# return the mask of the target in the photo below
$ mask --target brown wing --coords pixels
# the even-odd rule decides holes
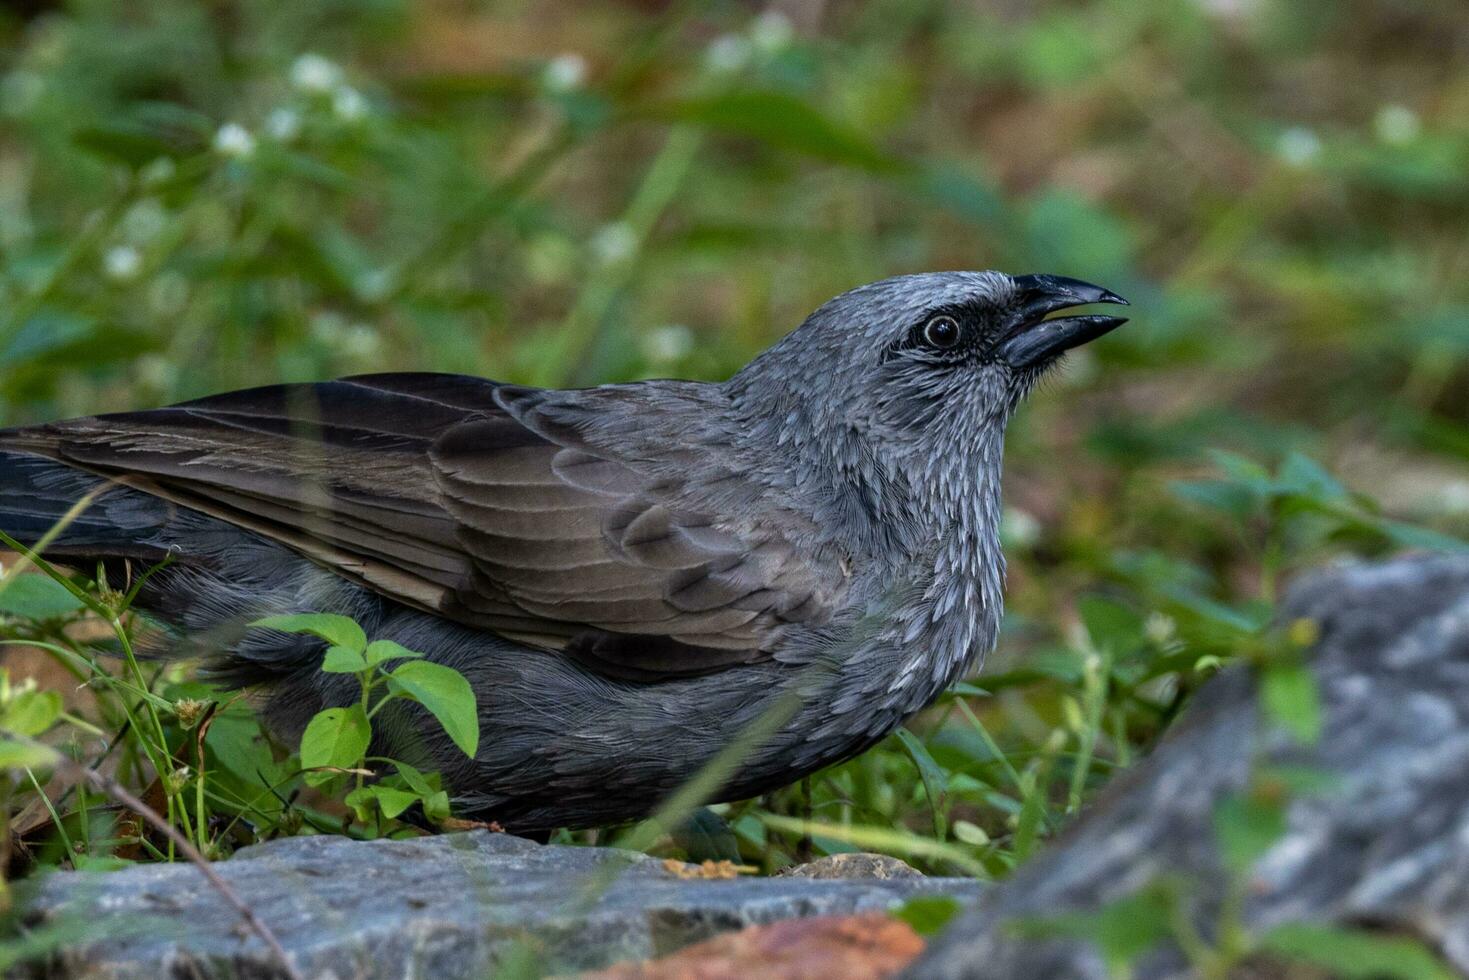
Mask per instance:
[[[567,653],[613,676],[642,679],[701,672],[764,656],[790,622],[823,621],[838,600],[846,581],[838,571],[810,566],[771,521],[733,520],[712,512],[711,500],[755,499],[758,488],[730,489],[740,478],[713,460],[697,466],[697,439],[678,440],[679,429],[700,425],[698,386],[686,386],[680,395],[634,385],[567,393],[514,388],[479,379],[440,375],[378,375],[318,384],[251,389],[157,410],[76,420],[3,436],[4,442],[113,476],[281,541],[376,591],[459,622]],[[705,485],[720,487],[720,496],[701,493]]]

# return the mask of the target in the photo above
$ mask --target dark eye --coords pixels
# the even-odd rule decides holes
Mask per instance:
[[[928,320],[923,329],[923,338],[928,345],[934,348],[944,350],[954,347],[960,340],[961,332],[959,324],[952,316],[944,315],[938,315]]]

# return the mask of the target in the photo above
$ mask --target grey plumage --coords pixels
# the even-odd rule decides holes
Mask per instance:
[[[331,611],[358,617],[372,637],[392,639],[466,673],[478,695],[483,735],[478,759],[468,761],[413,709],[385,713],[377,751],[440,768],[466,811],[524,831],[622,821],[645,813],[741,733],[760,722],[775,728],[752,742],[720,796],[750,796],[862,751],[979,663],[998,632],[1004,564],[998,541],[1004,424],[1038,377],[1064,351],[1124,322],[1101,315],[1043,319],[1058,308],[1122,299],[1075,279],[962,272],[906,276],[860,287],[825,304],[802,325],[722,385],[663,380],[564,392],[443,375],[382,375],[232,393],[165,409],[82,419],[0,433],[0,528],[31,541],[85,492],[118,480],[50,549],[58,560],[147,563],[174,555],[141,596],[186,639],[216,652],[211,667],[229,681],[264,685],[267,719],[290,738],[321,707],[351,700],[353,679],[319,673],[320,644],[241,626],[275,611]]]

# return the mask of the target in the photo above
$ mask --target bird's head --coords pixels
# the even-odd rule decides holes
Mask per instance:
[[[1100,314],[1051,316],[1061,311],[1095,303],[1126,304],[1126,300],[1104,288],[1059,275],[1009,275],[990,271],[925,273],[892,278],[853,289],[823,304],[796,330],[759,357],[733,381],[744,393],[782,402],[819,430],[852,432],[885,454],[909,455],[911,451],[961,453],[981,442],[979,434],[1001,434],[1011,413],[1044,372],[1066,352],[1127,322],[1122,318]]]

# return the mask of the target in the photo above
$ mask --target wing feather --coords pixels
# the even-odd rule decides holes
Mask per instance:
[[[790,623],[824,622],[840,599],[846,578],[804,557],[773,521],[730,518],[712,500],[759,503],[761,490],[715,459],[702,460],[697,438],[674,423],[694,425],[713,395],[694,387],[615,386],[578,392],[551,392],[452,375],[367,375],[315,385],[285,385],[226,394],[156,410],[84,419],[0,434],[0,445],[41,453],[114,477],[279,540],[388,596],[527,643],[562,650],[580,663],[618,679],[644,681],[715,670],[767,656]]]

